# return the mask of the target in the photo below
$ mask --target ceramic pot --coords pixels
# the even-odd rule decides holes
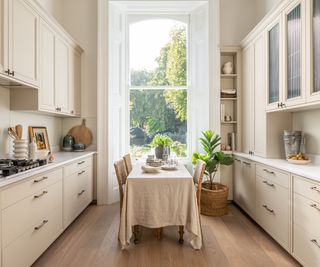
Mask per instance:
[[[223,70],[223,74],[232,74],[233,72],[233,63],[231,62],[226,62],[223,67],[222,72]]]
[[[71,151],[73,150],[73,146],[75,143],[74,137],[68,134],[69,135],[66,135],[63,139],[63,148],[62,146],[63,151]]]
[[[163,158],[164,146],[160,145],[156,147],[155,150],[155,155],[157,159],[161,159]]]

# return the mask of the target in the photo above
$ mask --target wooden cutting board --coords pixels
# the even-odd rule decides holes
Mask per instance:
[[[77,126],[74,127],[69,130],[68,134],[72,135],[74,137],[76,144],[83,144],[87,147],[91,145],[92,143],[92,133],[90,129],[86,127],[86,121],[84,118],[81,125]]]

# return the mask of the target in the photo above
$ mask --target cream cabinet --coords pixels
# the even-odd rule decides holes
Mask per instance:
[[[235,158],[234,175],[234,201],[244,210],[252,217],[255,218],[255,197],[256,199],[255,192],[255,163],[252,161],[237,157]]]
[[[81,55],[78,51],[74,50],[70,50],[69,69],[69,98],[68,96],[69,102],[69,110],[70,114],[78,116],[80,116],[81,112]]]
[[[25,84],[35,87],[39,87],[39,16],[35,10],[31,7],[27,1],[21,0],[1,0],[1,18],[2,22],[1,33],[1,50],[2,56],[1,60],[3,65],[1,69],[2,73],[15,80],[18,80]]]

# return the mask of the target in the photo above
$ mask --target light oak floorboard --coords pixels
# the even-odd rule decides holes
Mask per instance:
[[[201,215],[201,222],[203,234],[203,248],[199,251],[194,250],[188,241],[189,235],[185,232],[185,242],[182,246],[178,242],[178,227],[167,227],[163,229],[162,240],[157,240],[155,230],[143,228],[140,244],[136,245],[132,244],[125,250],[121,250],[118,240],[119,214],[119,204],[104,206],[89,206],[78,218],[48,249],[32,266],[37,267],[65,266],[72,267],[92,266],[139,267],[209,267],[213,266],[222,267],[264,267],[279,266],[283,267],[300,266],[290,255],[256,224],[237,207],[230,205],[229,214],[225,216],[216,218]]]

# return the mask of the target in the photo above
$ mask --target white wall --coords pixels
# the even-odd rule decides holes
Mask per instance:
[[[305,132],[306,134],[306,152],[308,153],[320,155],[320,119],[319,121],[320,115],[320,109],[309,111],[308,111],[293,113],[293,130],[301,130]]]
[[[24,129],[23,134],[23,138],[28,138],[28,126],[43,126],[47,127],[50,145],[51,149],[55,150],[59,148],[60,144],[60,140],[62,131],[62,119],[44,115],[32,113],[20,112],[14,111],[10,111],[10,89],[0,87],[0,154],[3,154],[12,152],[12,142],[9,138],[7,133],[7,129],[9,126],[13,126],[17,124],[21,124]]]
[[[257,14],[260,19],[261,19],[273,8],[281,2],[284,0],[266,0],[260,1],[262,0],[257,0]]]
[[[36,0],[39,4],[43,6],[47,11],[48,12],[54,16],[60,23],[62,22],[63,12],[63,0]]]

